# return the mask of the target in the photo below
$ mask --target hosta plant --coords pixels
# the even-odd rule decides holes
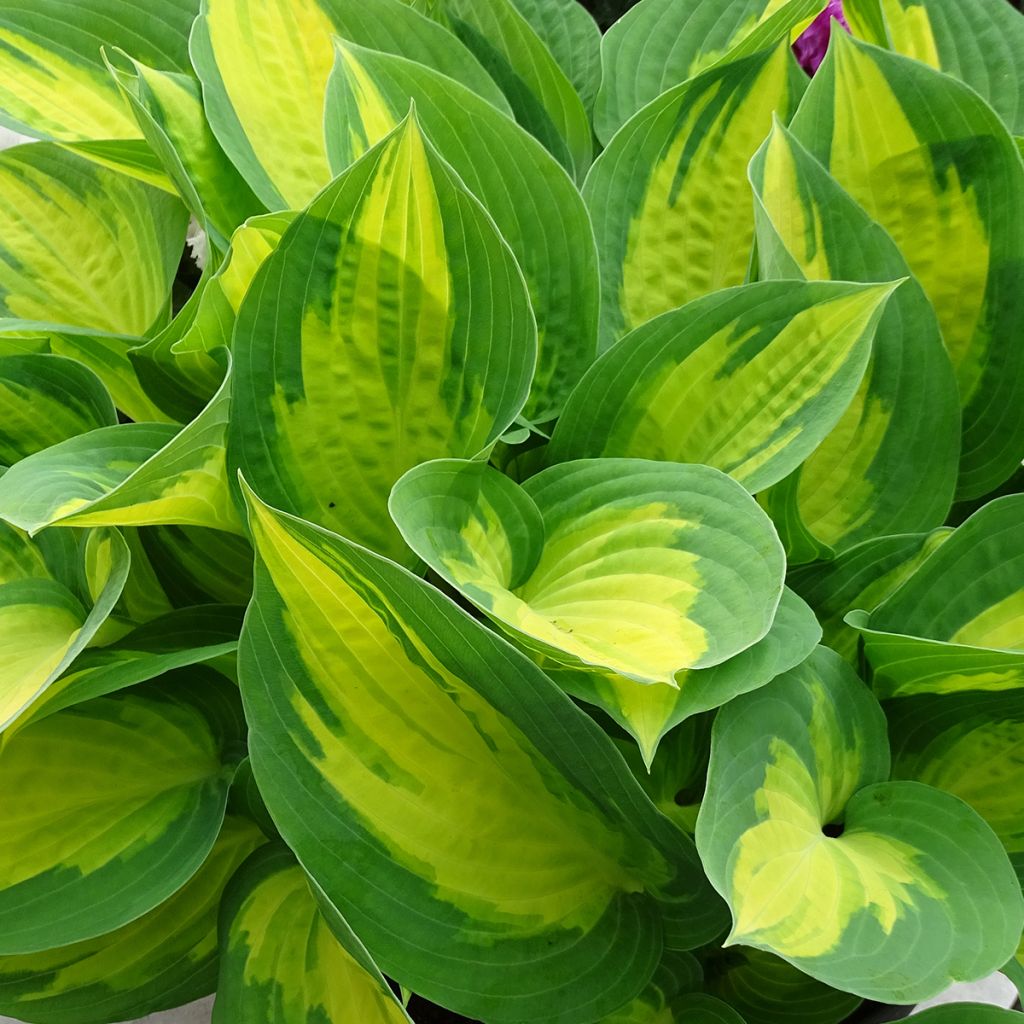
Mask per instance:
[[[39,1024],[108,1024],[216,993],[215,1024],[394,1024],[466,1019],[493,1024],[839,1024],[865,1000],[909,1005],[998,970],[1023,977],[1024,732],[1024,19],[1003,0],[848,0],[821,13],[821,0],[641,0],[603,35],[576,0],[1,0],[0,123],[35,139],[0,153],[0,1014]],[[997,1024],[1007,1011],[969,1006],[928,1011],[921,1023]]]

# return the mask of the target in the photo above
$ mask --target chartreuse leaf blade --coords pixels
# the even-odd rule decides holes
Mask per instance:
[[[553,434],[548,456],[550,461],[584,458],[630,457],[710,465],[728,474],[753,493],[789,475],[822,442],[854,397],[869,359],[875,328],[894,286],[792,281],[756,283],[714,293],[645,323],[600,357],[573,392]]]
[[[754,645],[769,631],[782,594],[783,556],[777,536],[761,509],[737,483],[711,468],[641,460],[597,459],[558,464],[518,485],[484,463],[443,459],[414,468],[395,485],[389,508],[407,543],[430,567],[523,644],[562,665],[596,669],[648,684],[658,682],[674,686],[676,673],[718,665]]]
[[[452,30],[478,58],[503,90],[517,121],[533,135],[579,180],[583,179],[592,159],[592,131],[583,101],[550,51],[512,0],[443,0],[442,9]]]
[[[115,45],[144,61],[169,70],[185,71],[189,68],[187,46],[189,30],[198,5],[194,0],[145,0],[141,3],[122,0],[30,0],[5,3],[0,21],[0,122],[29,135],[66,141],[85,140],[139,139],[139,130],[105,69],[101,49]],[[76,101],[67,102],[72,93]]]
[[[595,162],[582,191],[592,218],[600,257],[602,299],[599,344],[605,350],[645,321],[706,294],[745,282],[755,230],[745,168],[770,128],[773,112],[788,118],[799,96],[788,48],[781,46],[713,69],[659,96],[630,119]]]
[[[953,532],[896,591],[869,613],[862,610],[851,612],[846,620],[862,632],[866,654],[873,669],[873,687],[881,697],[907,696],[917,693],[948,693],[965,690],[997,691],[1024,688],[1024,594],[1021,590],[1021,568],[1024,563],[1021,524],[1024,520],[1024,495],[1011,495],[989,502]]]
[[[390,978],[459,1012],[497,1021],[585,1021],[610,1012],[639,993],[654,971],[663,950],[661,914],[674,949],[706,942],[721,926],[720,906],[710,896],[688,840],[651,807],[604,735],[535,666],[428,586],[392,563],[308,523],[271,510],[249,494],[250,523],[258,555],[255,597],[243,629],[239,663],[253,771],[282,836]]]
[[[334,37],[409,57],[463,83],[504,110],[508,109],[499,89],[469,51],[444,28],[397,0],[368,0],[355,4],[324,0],[204,0],[191,34],[191,58],[202,84],[206,115],[223,149],[261,201],[272,211],[304,207],[331,178],[323,137],[325,89],[334,63]]]
[[[32,534],[52,525],[71,526],[106,525],[139,526],[165,523],[205,527],[238,533],[242,531],[226,477],[226,443],[230,372],[220,390],[200,416],[182,429],[166,424],[127,423],[101,428],[67,440],[19,462],[0,478],[0,517]]]
[[[550,663],[543,664],[551,678],[573,696],[599,706],[632,735],[637,742],[646,766],[650,768],[661,741],[669,731],[691,716],[721,706],[739,694],[755,689],[806,659],[821,638],[821,631],[811,610],[788,588],[783,594],[769,631],[762,639],[738,654],[715,666],[676,672],[673,685],[661,682],[644,684],[618,674],[566,669]]]
[[[77,550],[72,542],[69,561],[56,566],[47,556],[44,536],[33,542],[21,532],[3,523],[0,527],[0,634],[5,638],[0,650],[0,733],[11,726],[44,693],[95,637],[110,615],[126,582],[130,556],[123,540],[115,531],[88,531]],[[88,593],[79,593],[76,584],[81,577],[89,581]]]
[[[540,424],[557,417],[566,397],[596,355],[599,293],[597,254],[587,210],[577,189],[557,162],[531,135],[470,91],[433,70],[404,59],[338,41],[338,60],[328,88],[325,132],[333,168],[338,173],[394,128],[407,113],[411,96],[425,134],[474,195],[482,202],[511,248],[527,282],[538,328],[538,360],[525,417]]]
[[[934,995],[954,981],[981,978],[1002,965],[1016,946],[1024,920],[1024,899],[1009,860],[989,826],[962,801],[938,790],[913,782],[888,782],[889,756],[883,712],[852,670],[834,653],[821,648],[804,665],[728,705],[716,717],[706,795],[697,822],[697,844],[710,879],[731,905],[734,922],[730,942],[772,951],[817,980],[867,998],[909,1003]]]
[[[859,632],[843,620],[854,609],[872,610],[896,590],[952,531],[944,528],[927,534],[898,535],[865,541],[844,551],[831,561],[790,567],[786,583],[810,605],[820,622],[823,633],[823,643],[856,667],[859,659]]]
[[[836,1024],[847,1019],[862,1002],[859,997],[828,986],[805,974],[786,961],[762,950],[748,947],[732,947],[713,951],[702,960],[706,990],[737,1010],[746,1024]]]
[[[757,202],[759,276],[763,278],[791,278],[794,262],[799,274],[813,280],[864,281],[907,279],[886,304],[875,329],[871,364],[854,398],[824,440],[783,485],[764,496],[764,504],[781,528],[798,519],[800,536],[809,533],[822,550],[840,551],[872,537],[929,530],[940,525],[948,514],[956,484],[960,439],[957,385],[933,309],[894,242],[779,123],[751,162],[750,175]]]
[[[491,446],[514,420],[526,399],[535,359],[536,331],[524,282],[513,257],[487,214],[430,146],[412,115],[394,132],[338,178],[294,222],[264,264],[239,309],[234,342],[236,369],[230,439],[230,456],[263,495],[293,513],[331,527],[396,559],[410,557],[385,510],[392,483],[408,468],[435,456],[473,456]]]
[[[113,402],[99,378],[86,367],[76,361],[45,353],[8,354],[0,358],[0,465],[10,465],[29,455],[84,432],[116,423],[117,417]]]
[[[109,933],[68,945],[37,952],[0,957],[0,1012],[26,1020],[89,1024],[136,1017],[175,1007],[208,994],[215,985],[217,970],[217,923],[222,892],[237,868],[263,839],[257,828],[245,819],[228,816],[208,857],[190,880],[175,894],[137,919]]]
[[[890,48],[958,78],[973,88],[993,107],[1014,135],[1024,134],[1024,87],[1019,74],[1019,54],[1024,51],[1024,22],[1011,6],[996,0],[978,0],[965,4],[952,0],[847,0],[845,11],[856,36],[876,45]]]
[[[847,33],[835,33],[831,53],[815,77],[791,126],[794,135],[827,169],[849,195],[891,236],[932,304],[957,377],[963,418],[962,448],[957,496],[961,500],[989,493],[1018,468],[1024,441],[1024,352],[1014,340],[1014,326],[1024,314],[1024,167],[1014,142],[993,111],[971,88],[920,63],[853,40]]]
[[[104,934],[151,910],[184,885],[206,858],[221,827],[229,784],[245,729],[231,685],[204,680],[201,686],[124,691],[65,709],[19,730],[0,750],[0,923],[0,953],[34,953]]]
[[[306,875],[291,853],[283,844],[271,844],[251,855],[231,883],[223,902],[220,970],[213,1020],[217,1024],[232,1024],[243,1020],[250,1024],[306,1024],[318,1018],[364,1024],[410,1024],[408,1015],[365,953],[354,955],[336,938],[320,910]],[[350,932],[350,942],[359,944]]]
[[[725,0],[710,6],[698,0],[640,0],[603,35],[601,50],[604,73],[594,110],[595,132],[605,146],[634,114],[665,91],[687,81],[713,65],[766,48],[788,36],[796,25],[820,11],[820,0]]]

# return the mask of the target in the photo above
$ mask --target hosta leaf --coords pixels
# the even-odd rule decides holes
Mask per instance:
[[[771,951],[822,982],[864,997],[896,1002],[914,1002],[936,994],[955,981],[983,978],[1004,963],[1016,946],[1024,920],[1024,900],[1011,865],[992,830],[962,800],[915,782],[888,782],[889,756],[883,712],[850,667],[831,651],[821,647],[806,663],[753,693],[738,698],[717,714],[707,790],[697,823],[697,844],[710,879],[731,905],[734,923],[729,942]]]
[[[121,537],[114,531],[103,530],[87,533],[74,560],[74,576],[90,580],[89,593],[81,594],[72,589],[70,573],[48,561],[44,537],[33,543],[22,532],[0,523],[0,652],[0,731],[4,730],[52,684],[96,635],[109,616],[125,583],[129,566],[129,554]]]
[[[780,673],[796,666],[808,656],[821,638],[821,631],[811,610],[791,591],[785,590],[770,629],[764,637],[742,652],[713,667],[676,672],[673,684],[661,683],[638,684],[636,680],[616,674],[561,669],[555,665],[544,665],[547,672],[557,683],[574,696],[601,707],[636,739],[647,767],[651,765],[660,742],[667,732],[692,715],[718,707],[734,697],[763,685]]]
[[[433,456],[471,456],[490,447],[512,422],[526,399],[535,358],[535,327],[524,282],[513,257],[484,210],[424,138],[413,115],[335,181],[295,221],[263,265],[240,308],[235,333],[236,374],[231,426],[231,456],[255,487],[272,502],[398,559],[410,558],[386,511],[387,495],[403,471]]]
[[[786,476],[814,451],[841,416],[857,390],[869,358],[875,328],[894,286],[792,281],[759,283],[721,291],[662,315],[633,331],[597,361],[574,391],[555,430],[547,457],[551,461],[588,457],[629,457],[708,464],[727,473],[753,493]]]
[[[903,696],[922,692],[941,693],[965,690],[1003,690],[1024,688],[1024,594],[1021,587],[1021,570],[1024,565],[1024,495],[1013,495],[993,500],[973,515],[928,557],[900,587],[869,614],[862,610],[851,612],[846,620],[863,634],[866,653],[874,671],[873,686],[881,697]]]
[[[732,947],[715,951],[702,961],[707,990],[737,1010],[747,1024],[836,1024],[847,1019],[861,1003],[861,998],[830,987],[808,976],[784,960],[762,950],[751,948]]]
[[[787,576],[787,584],[808,603],[814,611],[823,631],[823,643],[837,652],[853,665],[857,666],[859,636],[858,631],[844,622],[844,617],[854,609],[872,610],[897,589],[952,531],[941,529],[928,534],[899,535],[868,540],[846,550],[833,561],[791,567]]]
[[[1017,1024],[1019,1014],[1013,1011],[999,1008],[991,1005],[968,1003],[954,1003],[934,1007],[915,1015],[914,1024]]]
[[[108,393],[96,375],[76,361],[44,353],[0,356],[0,465],[10,465],[35,452],[82,433],[117,422],[116,410]]]
[[[682,997],[673,1004],[671,1021],[678,1021],[682,1024],[746,1024],[736,1010],[713,996],[703,993],[693,993]]]
[[[232,232],[246,219],[263,211],[263,207],[221,148],[206,120],[200,84],[192,75],[159,70],[122,53],[107,53],[111,72],[121,87],[141,130],[180,194],[220,248],[225,249]]]
[[[711,5],[698,0],[641,0],[613,25],[603,37],[601,50],[604,73],[594,110],[595,132],[606,146],[617,130],[645,105],[663,93],[721,61],[761,50],[788,36],[797,24],[821,10],[822,0],[723,0]]]
[[[407,543],[430,567],[526,646],[564,665],[596,668],[647,684],[658,682],[674,686],[677,672],[714,667],[753,646],[769,631],[782,594],[783,556],[776,534],[761,509],[738,484],[709,467],[624,459],[598,459],[559,464],[527,480],[522,487],[483,463],[442,460],[415,467],[396,484],[389,507]]]
[[[101,47],[119,47],[143,61],[167,70],[184,71],[189,68],[187,44],[190,28],[199,0],[6,0],[0,15],[0,122],[34,137],[68,140],[137,139],[141,134],[105,69]]]
[[[474,195],[481,200],[514,253],[528,285],[538,328],[538,361],[530,398],[523,414],[538,424],[556,417],[568,393],[595,357],[599,298],[597,256],[588,214],[578,191],[553,158],[530,135],[478,97],[429,68],[392,56],[339,42],[337,66],[329,84],[325,130],[333,168],[340,172],[394,127],[407,113],[411,96],[424,132]]]
[[[263,839],[255,826],[243,819],[228,817],[210,854],[192,878],[179,891],[149,912],[108,934],[40,952],[0,957],[0,1012],[16,1015],[19,1020],[68,1024],[104,1024],[113,1019],[127,1019],[175,1007],[207,994],[214,987],[217,970],[217,922],[222,891],[238,866]]]
[[[798,520],[797,537],[787,545],[791,562],[846,548],[873,537],[927,530],[942,524],[950,508],[957,477],[960,430],[957,385],[933,309],[919,283],[911,277],[890,297],[875,330],[872,363],[855,397],[829,435],[791,477],[763,500],[787,541],[785,525]],[[763,278],[791,278],[796,273],[813,280],[873,281],[909,278],[910,270],[893,241],[782,126],[778,124],[751,163],[750,174],[757,200],[759,274]],[[809,533],[819,551],[809,552],[796,541]]]
[[[1019,69],[1020,54],[1024,51],[1024,21],[1011,5],[997,0],[972,0],[969,4],[956,0],[846,0],[844,9],[856,36],[880,46],[888,47],[961,79],[987,100],[1014,134],[1024,134],[1024,88]]]
[[[0,751],[0,953],[32,953],[102,935],[141,916],[178,890],[204,862],[220,830],[230,781],[245,729],[230,684],[179,686],[171,690],[132,690],[89,701],[37,721],[17,733]]]
[[[442,9],[452,30],[476,55],[505,93],[516,119],[550,151],[567,170],[582,181],[592,159],[592,132],[583,102],[557,61],[512,0],[443,0]]]
[[[653,317],[722,288],[739,285],[746,279],[755,224],[746,172],[748,162],[771,127],[773,111],[786,118],[799,97],[792,58],[785,46],[713,69],[663,94],[630,118],[597,160],[582,189],[593,222],[601,261],[601,348],[608,348],[629,331]]]
[[[651,981],[641,994],[624,1006],[601,1020],[600,1024],[674,1024],[676,1018],[670,1006],[680,994],[699,990],[702,979],[700,964],[691,954],[667,951]]]
[[[886,709],[893,752],[893,777],[918,780],[949,792],[967,802],[989,823],[1011,855],[1024,855],[1024,810],[1019,797],[1024,781],[1024,692],[1002,693],[971,692],[939,696],[921,695],[887,702]]]
[[[250,496],[250,524],[258,554],[255,598],[243,630],[239,660],[253,771],[280,833],[390,978],[459,1012],[496,1021],[592,1021],[637,996],[654,971],[662,952],[662,914],[672,948],[691,947],[714,936],[723,919],[686,837],[653,809],[604,735],[534,665],[427,585],[386,560],[307,523],[273,511]]]
[[[214,1024],[310,1024],[317,1019],[365,1024],[409,1024],[410,1019],[356,939],[349,933],[354,952],[346,948],[333,934],[313,895],[306,875],[288,848],[274,843],[252,854],[232,881],[222,905],[221,959],[217,997],[213,1017]]]
[[[182,524],[242,532],[225,475],[225,446],[229,395],[228,380],[201,415],[183,429],[166,424],[127,423],[101,428],[67,440],[21,461],[0,478],[0,518],[32,533],[49,526]]]
[[[1012,138],[993,112],[973,90],[923,64],[852,40],[845,32],[834,34],[831,54],[815,76],[792,126],[793,132],[872,219],[889,233],[934,307],[957,377],[964,417],[958,498],[976,497],[994,489],[1018,467],[1024,443],[1024,350],[1015,342],[1014,327],[1024,315],[1024,166]]]
[[[323,138],[325,88],[334,62],[333,37],[339,36],[361,45],[400,54],[460,81],[504,110],[508,109],[498,87],[466,48],[446,30],[398,0],[360,0],[359,4],[332,0],[203,0],[201,14],[192,27],[191,56],[202,83],[207,117],[221,145],[261,201],[272,210],[304,207],[331,178]]]
[[[589,11],[577,0],[512,0],[519,13],[527,20],[548,49],[572,84],[587,110],[591,108],[601,80],[601,32]]]

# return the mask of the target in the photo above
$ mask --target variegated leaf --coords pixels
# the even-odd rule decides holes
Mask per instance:
[[[580,458],[630,457],[710,465],[728,474],[754,493],[792,473],[826,437],[854,397],[870,357],[874,332],[894,286],[791,281],[758,283],[720,291],[662,315],[633,331],[598,360],[573,392],[546,451],[549,463]]]
[[[758,262],[760,277],[867,282],[908,278],[886,305],[875,330],[871,364],[852,402],[821,444],[789,478],[763,496],[763,503],[780,528],[791,563],[826,556],[878,536],[925,531],[941,525],[949,511],[956,483],[960,443],[959,399],[956,381],[931,304],[893,241],[785,128],[778,124],[751,163],[750,174],[757,200]]]
[[[1020,583],[1024,561],[1024,495],[1011,495],[991,501],[967,520],[919,565],[906,581],[870,613],[862,609],[851,612],[845,620],[860,630],[873,672],[874,691],[883,697],[971,690],[997,691],[1024,688],[1024,589]]]
[[[557,416],[567,395],[596,355],[599,290],[596,249],[586,208],[572,181],[536,140],[477,96],[431,69],[394,56],[338,42],[338,61],[328,89],[326,132],[332,167],[339,173],[396,126],[413,100],[425,134],[490,214],[515,255],[527,282],[538,328],[538,363],[524,416],[540,424]]]
[[[700,965],[696,958],[688,953],[667,951],[657,969],[651,981],[641,994],[627,1004],[601,1020],[598,1024],[674,1024],[677,1019],[672,1007],[681,994],[699,991],[702,979]]]
[[[44,951],[0,957],[0,1011],[22,1020],[68,1024],[107,1024],[109,1020],[133,1018],[178,1006],[208,994],[215,985],[217,970],[217,924],[222,892],[238,866],[263,839],[258,829],[244,819],[228,817],[212,850],[197,872],[179,891],[142,916],[110,933]]]
[[[651,978],[666,943],[677,950],[709,940],[722,925],[721,908],[710,896],[690,841],[648,802],[605,736],[533,664],[426,584],[392,563],[308,523],[272,510],[250,495],[250,524],[258,554],[255,598],[242,633],[240,667],[253,771],[282,836],[390,978],[456,1011],[496,1021],[579,1021],[599,1019],[637,995]]]
[[[242,746],[244,726],[233,689],[227,682],[214,686],[204,680],[202,686],[177,686],[173,690],[137,689],[99,698],[63,710],[25,727],[0,749],[0,954],[33,953],[104,935],[156,907],[189,880],[205,860],[221,828],[230,780]]]
[[[957,498],[977,497],[994,489],[1019,467],[1024,441],[1024,349],[1016,342],[1015,327],[1024,315],[1024,165],[1014,142],[991,108],[970,88],[920,63],[858,42],[843,32],[834,35],[830,55],[814,78],[792,124],[793,134],[827,169],[849,195],[891,236],[934,307],[957,377],[964,425]]]
[[[260,200],[272,211],[304,207],[331,178],[323,137],[325,89],[334,63],[334,36],[410,58],[461,82],[504,110],[509,110],[500,90],[471,53],[445,29],[398,0],[361,0],[357,3],[339,3],[328,0],[202,0],[202,10],[192,29],[191,56],[202,83],[206,114],[219,142]]]
[[[807,662],[757,691],[734,700],[716,716],[707,788],[695,835],[710,881],[730,902],[734,923],[728,942],[772,951],[817,980],[863,997],[890,1002],[913,1002],[933,996],[956,981],[981,979],[1001,966],[1016,947],[1024,921],[1024,900],[1014,871],[993,830],[960,799],[916,782],[889,782],[889,755],[884,714],[851,668],[835,654],[822,647]]]
[[[746,169],[749,161],[771,127],[773,112],[787,119],[801,93],[797,70],[787,46],[781,46],[707,71],[691,81],[668,90],[635,114],[611,140],[585,180],[583,192],[594,226],[601,262],[602,295],[600,345],[603,350],[618,342],[626,333],[653,317],[722,288],[738,285],[746,280],[754,234],[754,220]]]
[[[767,517],[741,486],[709,467],[627,459],[594,459],[558,464],[527,480],[522,487],[484,463],[443,459],[414,468],[394,486],[390,511],[409,546],[436,572],[528,648],[563,665],[622,675],[636,684],[662,683],[675,688],[677,673],[717,666],[752,647],[769,632],[783,591],[784,560],[778,538]]]
[[[512,423],[526,399],[535,360],[536,331],[525,286],[513,256],[482,207],[424,137],[413,114],[397,129],[333,182],[291,226],[258,273],[239,310],[234,339],[236,364],[229,455],[255,487],[270,501],[402,561],[411,557],[385,511],[389,489],[404,471],[427,459],[448,455],[469,457],[488,449]]]

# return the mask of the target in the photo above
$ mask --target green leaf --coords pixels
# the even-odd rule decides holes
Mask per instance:
[[[951,795],[914,782],[889,782],[889,755],[884,714],[850,667],[834,653],[821,647],[806,663],[753,693],[738,698],[718,713],[714,728],[707,790],[697,823],[696,841],[713,886],[730,902],[734,924],[728,942],[772,951],[817,980],[857,995],[888,1002],[914,1002],[933,996],[955,981],[980,979],[1000,967],[1016,947],[1024,921],[1024,903],[1015,873],[995,834],[973,810]]]
[[[0,356],[0,465],[10,465],[29,455],[76,435],[117,422],[116,410],[108,393],[94,373],[76,361],[44,353]]]
[[[682,1024],[746,1024],[736,1010],[713,996],[703,993],[695,993],[684,996],[672,1005],[672,1020],[678,1020]]]
[[[73,526],[98,525],[140,526],[165,523],[201,526],[241,533],[241,528],[228,486],[225,467],[230,373],[216,396],[195,421],[182,429],[166,424],[128,423],[101,428],[69,439],[18,462],[0,480],[0,517],[32,534],[51,525]]]
[[[1021,542],[1021,524],[1024,519],[1024,495],[1010,495],[987,503],[936,549],[894,593],[869,613],[860,609],[849,614],[845,620],[863,634],[866,655],[873,669],[873,688],[882,698],[923,693],[945,693],[966,690],[997,691],[1024,688],[1024,590],[1021,585],[1024,547]]]
[[[861,1003],[861,998],[830,987],[810,977],[777,956],[754,948],[731,947],[714,951],[702,960],[707,991],[734,1007],[748,1024],[836,1024],[847,1019]]]
[[[1013,134],[1024,134],[1024,87],[1019,68],[1020,54],[1024,52],[1024,21],[1011,5],[997,0],[972,0],[969,4],[956,0],[846,0],[845,12],[856,36],[876,45],[890,48],[958,78],[978,92],[996,111]]]
[[[844,617],[855,608],[871,611],[896,590],[935,549],[951,535],[951,530],[945,528],[926,534],[899,535],[868,540],[846,550],[832,561],[790,567],[786,583],[811,606],[822,628],[824,644],[834,650],[855,667],[858,663],[859,632],[844,622]]]
[[[426,584],[385,559],[310,524],[270,509],[250,495],[250,523],[258,555],[255,598],[242,633],[239,663],[254,774],[282,836],[390,978],[463,1014],[495,1021],[591,1022],[639,994],[659,963],[664,943],[677,950],[709,940],[722,925],[721,906],[710,895],[689,839],[653,809],[603,733],[529,661]]]
[[[78,550],[71,540],[71,564],[54,565],[48,556],[46,535],[34,541],[4,523],[0,527],[0,636],[4,637],[0,652],[0,734],[11,725],[63,672],[96,636],[112,611],[128,576],[129,556],[124,542],[114,530],[85,531]],[[79,593],[76,584],[84,578],[90,582],[86,593]],[[0,735],[0,751],[6,737]]]
[[[60,0],[8,0],[0,12],[0,123],[26,134],[65,141],[135,139],[141,134],[104,66],[101,47],[119,47],[143,61],[166,70],[185,71],[189,68],[188,34],[199,3],[195,0]]]
[[[505,93],[517,121],[541,142],[577,180],[582,180],[592,160],[592,131],[583,101],[550,51],[512,0],[444,0],[442,8],[453,31],[477,57]]]
[[[515,255],[526,280],[537,322],[539,351],[533,385],[524,414],[531,422],[543,423],[557,416],[567,395],[596,355],[599,290],[596,249],[586,207],[572,181],[542,146],[515,123],[463,87],[432,70],[406,60],[339,42],[337,64],[328,88],[325,132],[333,169],[339,173],[394,128],[406,114],[412,97],[423,131],[469,189],[483,203]]]
[[[641,994],[627,1004],[601,1020],[599,1024],[672,1024],[676,1019],[670,1007],[680,994],[699,991],[702,980],[701,966],[695,957],[688,953],[667,951],[651,981]]]
[[[709,465],[729,474],[751,492],[763,489],[796,469],[826,437],[854,397],[869,359],[875,329],[894,286],[791,281],[758,283],[720,291],[662,315],[636,329],[597,361],[573,392],[553,434],[547,457],[551,462],[582,458],[630,457]]]
[[[761,509],[737,483],[709,467],[624,459],[594,459],[556,465],[518,485],[484,463],[441,460],[415,467],[396,484],[389,508],[407,543],[431,568],[524,645],[562,665],[597,669],[645,684],[662,683],[674,688],[677,673],[719,665],[753,646],[769,632],[781,597],[784,560],[777,536]]]
[[[843,32],[834,34],[830,55],[817,73],[792,124],[793,135],[828,169],[839,184],[893,239],[933,306],[958,379],[963,418],[963,435],[957,498],[962,500],[990,492],[1018,468],[1024,444],[1024,352],[1013,333],[1024,312],[1024,167],[1014,141],[991,109],[972,89],[915,61],[857,42]]]
[[[604,34],[601,50],[604,73],[594,110],[595,134],[607,146],[618,129],[643,107],[665,92],[707,69],[766,48],[787,37],[798,23],[819,13],[821,0],[722,0],[710,5],[698,0],[640,0]]]
[[[646,320],[719,289],[742,284],[747,276],[755,228],[746,166],[771,127],[773,112],[787,118],[800,95],[789,48],[781,46],[709,71],[662,94],[632,117],[607,145],[584,183],[583,194],[592,218],[600,256],[602,297],[600,347],[605,350]]]
[[[217,970],[217,932],[218,912],[223,889],[241,862],[263,840],[258,830],[244,819],[228,817],[212,850],[197,872],[179,891],[141,917],[107,934],[36,953],[10,955],[0,958],[0,1012],[43,1024],[104,1024],[111,1020],[132,1018],[179,1006],[205,995],[214,988]]]
[[[323,138],[325,89],[334,63],[334,37],[397,54],[431,67],[469,87],[502,110],[509,110],[498,88],[473,55],[445,29],[397,0],[361,0],[358,4],[330,0],[268,0],[255,6],[246,0],[203,0],[201,12],[191,32],[191,56],[202,84],[206,115],[222,147],[261,201],[272,211],[304,207],[331,178]]]
[[[757,200],[759,274],[763,278],[805,277],[814,280],[863,281],[907,279],[886,304],[875,331],[871,364],[855,396],[829,434],[792,477],[764,496],[764,504],[786,537],[786,525],[798,521],[797,539],[809,534],[819,552],[840,551],[872,537],[929,530],[942,524],[949,511],[957,478],[960,439],[957,385],[932,306],[893,241],[785,128],[778,123],[751,163],[750,175]],[[795,540],[787,545],[791,561],[810,555]]]
[[[691,716],[721,706],[739,694],[751,691],[805,660],[821,638],[821,630],[812,612],[792,591],[785,589],[768,634],[747,649],[715,666],[676,672],[673,684],[659,682],[638,685],[637,681],[617,674],[579,671],[545,663],[543,667],[555,682],[572,695],[602,708],[637,740],[646,766],[650,768],[662,738],[672,729]]]
[[[177,891],[205,861],[221,827],[230,780],[245,731],[232,686],[205,681],[199,686],[125,691],[71,707],[29,725],[3,745],[0,756],[0,954],[33,953],[102,935],[140,917]]]
[[[334,936],[312,893],[306,875],[287,847],[272,843],[255,852],[240,869],[223,898],[221,955],[217,997],[213,1014],[214,1024],[306,1024],[315,1020],[347,1020],[361,1024],[412,1024],[407,1014],[354,936],[349,931],[351,951]]]
[[[535,358],[535,328],[526,289],[513,256],[482,207],[424,138],[412,113],[400,127],[332,183],[286,231],[276,251],[264,263],[239,310],[233,349],[237,361],[229,448],[232,460],[267,500],[402,561],[410,556],[385,511],[389,489],[405,470],[435,456],[472,456],[489,448],[515,420],[526,398]]]
[[[955,1003],[934,1007],[915,1015],[914,1024],[1018,1024],[1019,1013],[989,1005],[968,1003]]]

